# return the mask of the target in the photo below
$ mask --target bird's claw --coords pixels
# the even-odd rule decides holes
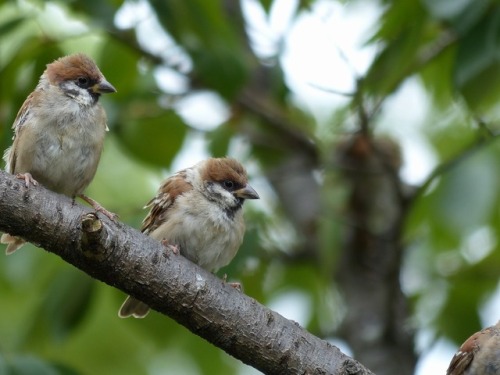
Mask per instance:
[[[167,249],[171,251],[172,251],[173,254],[177,255],[181,252],[180,251],[178,246],[174,244],[170,244],[168,240],[164,239],[162,241],[161,239],[161,244]]]
[[[25,181],[25,185],[27,189],[28,187],[29,189],[30,185],[37,186],[38,184],[38,182],[33,178],[31,174],[26,172],[27,173],[17,173],[15,177],[17,178]]]
[[[226,284],[241,292],[242,292],[242,287],[241,283],[237,282],[227,282],[227,274],[224,274],[222,279],[224,284]]]
[[[227,283],[227,284],[240,292],[242,292],[242,287],[241,283],[237,282],[229,282],[231,283]]]
[[[119,216],[116,214],[107,210],[96,201],[93,199],[83,194],[81,194],[78,196],[91,205],[96,212],[100,212],[106,216],[111,220],[115,222],[118,220]]]

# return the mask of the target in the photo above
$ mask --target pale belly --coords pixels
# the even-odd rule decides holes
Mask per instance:
[[[70,196],[74,196],[83,192],[93,178],[95,174],[100,154],[100,150],[96,155],[95,147],[84,146],[73,144],[65,144],[63,148],[53,145],[45,150],[40,150],[35,155],[30,173],[34,176],[33,177],[47,188],[53,191]]]
[[[92,180],[95,174],[102,149],[102,142],[98,137],[104,137],[104,131],[100,136],[83,132],[78,135],[83,139],[71,136],[52,136],[46,133],[42,136],[36,137],[36,143],[19,153],[13,173],[22,173],[29,172],[37,181],[50,190],[73,197],[83,192]]]

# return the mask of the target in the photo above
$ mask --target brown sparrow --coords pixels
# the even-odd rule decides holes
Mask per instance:
[[[181,254],[204,269],[213,272],[226,265],[233,259],[242,242],[245,230],[242,208],[245,199],[258,199],[259,197],[255,190],[248,184],[246,171],[237,160],[226,158],[210,158],[177,173],[163,182],[157,194],[147,205],[151,209],[142,226],[142,232],[179,250]],[[118,311],[121,318],[132,316],[143,319],[149,311],[149,306],[129,296]]]
[[[500,375],[500,321],[495,325],[484,329],[474,334],[465,341],[452,359],[446,373],[448,375]]]
[[[98,101],[101,94],[117,92],[115,88],[107,81],[93,60],[83,54],[75,54],[57,59],[48,65],[34,91],[28,96],[18,113],[13,125],[14,135],[12,146],[6,150],[4,157],[7,172],[14,174],[25,181],[26,187],[39,183],[53,191],[74,198],[78,196],[90,203],[94,208],[111,217],[115,217],[82,193],[94,177],[102,151],[105,133],[107,128],[105,111]],[[0,242],[8,244],[6,253],[11,254],[24,244],[24,240],[4,233]]]

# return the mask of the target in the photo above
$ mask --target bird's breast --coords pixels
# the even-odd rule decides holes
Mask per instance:
[[[227,217],[218,207],[207,207],[203,205],[188,204],[184,209],[180,207],[175,210],[171,210],[167,220],[150,235],[159,240],[166,240],[180,246],[182,255],[209,271],[214,272],[226,265],[233,259],[243,240],[245,228],[241,212],[229,221]]]

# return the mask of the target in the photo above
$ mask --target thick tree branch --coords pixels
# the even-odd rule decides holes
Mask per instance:
[[[168,252],[160,243],[121,223],[114,223],[104,217],[97,217],[89,208],[73,203],[71,199],[48,191],[41,187],[26,189],[23,182],[0,170],[0,230],[21,236],[55,254],[91,276],[142,300],[156,310],[171,317],[191,331],[224,350],[231,355],[267,374],[373,374],[360,364],[342,353],[335,347],[311,334],[296,324],[239,292],[216,277],[180,256]],[[108,319],[119,319],[113,315]],[[23,256],[21,252],[13,256]]]
[[[402,224],[407,214],[406,207],[406,199],[402,191],[402,183],[397,177],[401,162],[399,147],[390,140],[374,138],[359,131],[336,148],[336,160],[350,186],[350,193],[346,208],[346,215],[351,225],[345,228],[344,240],[335,275],[335,279],[344,297],[347,313],[339,333],[349,344],[356,356],[377,373],[388,375],[409,375],[414,373],[417,357],[414,347],[414,331],[408,323],[411,317],[408,300],[400,288],[400,273],[403,253]]]

